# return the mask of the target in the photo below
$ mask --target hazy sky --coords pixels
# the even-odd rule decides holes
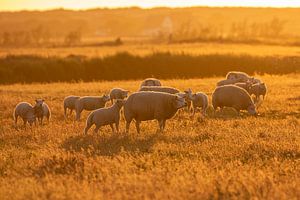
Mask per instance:
[[[161,6],[168,7],[177,7],[200,6],[240,6],[263,7],[300,7],[300,0],[0,0],[0,10],[33,10],[38,9],[40,10],[57,8],[76,9],[85,9],[99,7],[127,7],[134,6],[145,7],[145,8]]]

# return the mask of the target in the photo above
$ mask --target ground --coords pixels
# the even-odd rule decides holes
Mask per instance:
[[[268,85],[268,93],[264,102],[258,110],[260,114],[257,118],[250,116],[244,111],[240,117],[233,112],[213,113],[211,108],[206,119],[198,113],[193,119],[187,112],[180,112],[172,119],[167,121],[165,133],[156,134],[157,122],[142,122],[141,134],[137,134],[132,123],[129,135],[124,132],[125,121],[121,120],[121,134],[112,134],[109,126],[101,128],[99,134],[93,134],[92,129],[87,136],[82,134],[88,112],[85,111],[80,122],[74,122],[74,114],[66,121],[64,120],[62,102],[66,95],[96,95],[108,92],[113,86],[136,91],[140,81],[93,82],[87,83],[18,84],[0,86],[0,199],[151,199],[196,199],[226,198],[253,199],[297,199],[300,195],[300,90],[300,75],[264,76],[259,77]],[[52,110],[52,117],[49,125],[46,120],[42,126],[22,128],[22,124],[19,120],[18,130],[14,128],[12,115],[14,107],[20,101],[34,102],[39,97],[43,97]],[[218,78],[179,80],[162,80],[163,84],[183,89],[191,88],[194,92],[203,91],[211,95]]]

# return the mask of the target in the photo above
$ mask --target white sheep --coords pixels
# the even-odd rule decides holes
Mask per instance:
[[[113,88],[110,92],[110,99],[112,104],[113,104],[113,100],[116,99],[123,99],[127,98],[129,91],[127,90],[125,90],[121,88]]]
[[[110,107],[106,108],[101,108],[94,111],[90,113],[88,117],[86,122],[86,126],[84,130],[84,134],[87,134],[88,131],[94,123],[96,126],[94,132],[97,133],[100,127],[106,125],[110,125],[110,128],[111,126],[113,133],[114,131],[115,133],[113,124],[115,124],[117,132],[119,132],[120,108],[121,109],[122,108],[125,102],[125,100],[119,99],[117,99],[114,104]]]
[[[206,111],[208,107],[208,97],[205,93],[201,92],[196,92],[198,93],[193,94],[192,99],[192,106],[193,110],[193,114],[194,116],[197,108],[202,108],[202,113],[204,117],[206,115]]]
[[[164,86],[143,86],[138,90],[141,91],[149,91],[162,92],[171,94],[175,94],[181,92],[177,89],[172,87]]]
[[[69,108],[70,112],[70,116],[72,113],[74,109],[75,111],[75,107],[76,99],[77,101],[80,97],[79,96],[75,96],[71,95],[73,96],[68,96],[64,98],[63,104],[64,108],[64,116],[66,120],[67,116],[67,111]]]
[[[80,119],[80,115],[83,110],[87,110],[90,111],[105,107],[106,102],[110,100],[110,98],[108,95],[104,95],[102,96],[88,96],[80,97],[80,98],[76,100],[75,104],[76,116],[76,120],[79,121]]]
[[[48,122],[49,123],[51,115],[51,112],[49,106],[45,103],[43,99],[38,99],[37,98],[36,103],[34,107],[35,115],[38,119],[38,120],[40,123],[41,126],[43,123],[43,118],[46,117]]]
[[[160,81],[160,80],[153,78],[148,78],[144,80],[143,80],[140,86],[140,87],[147,86],[161,86],[162,85]]]
[[[224,107],[232,107],[238,111],[242,110],[246,110],[252,115],[257,115],[256,109],[252,99],[251,98],[248,92],[244,89],[234,85],[224,85],[226,86],[221,86],[216,88],[213,93],[212,96],[212,103],[215,110],[219,107],[222,109]]]
[[[132,94],[128,97],[124,106],[124,114],[126,122],[126,132],[128,132],[131,121],[135,118],[136,123],[136,127],[138,134],[140,131],[140,125],[141,121],[144,121],[156,119],[159,123],[159,129],[161,133],[165,127],[166,120],[172,118],[176,114],[177,110],[187,105],[184,98],[171,94],[160,92],[155,92],[147,91],[145,92],[137,92]]]
[[[25,128],[26,126],[27,121],[31,127],[33,123],[36,123],[36,118],[34,110],[34,108],[30,103],[24,102],[20,102],[20,103],[16,105],[13,116],[14,116],[15,126],[17,126],[17,121],[19,116],[23,119],[24,125]]]

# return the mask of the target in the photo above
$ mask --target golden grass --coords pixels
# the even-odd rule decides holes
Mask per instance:
[[[0,86],[0,199],[192,199],[229,199],[297,199],[300,195],[300,90],[300,75],[272,76],[265,75],[261,77],[267,84],[269,92],[259,111],[261,115],[257,118],[251,117],[244,113],[240,116],[211,116],[203,120],[199,114],[192,120],[187,113],[181,113],[168,121],[165,132],[161,134],[156,134],[156,122],[143,122],[141,134],[137,134],[132,123],[130,135],[124,133],[124,121],[121,122],[121,133],[113,136],[109,127],[103,127],[97,135],[83,135],[84,120],[89,112],[85,112],[80,123],[73,122],[70,118],[66,123],[63,119],[62,99],[69,94],[84,95],[95,95],[109,91],[111,87],[119,86],[134,92],[138,89],[139,81],[126,81],[82,83],[20,84]],[[52,109],[52,119],[50,123],[43,126],[17,130],[13,128],[12,111],[19,101],[33,102],[37,97],[43,97]],[[201,91],[211,94],[218,78],[175,80],[163,80],[163,84],[185,89],[190,87],[195,91]]]
[[[193,44],[155,44],[157,45],[149,44],[127,44],[122,46],[112,47],[90,47],[56,48],[10,48],[0,47],[0,57],[4,57],[8,55],[33,55],[47,57],[51,57],[55,56],[60,57],[66,57],[70,55],[80,55],[90,57],[102,57],[116,54],[122,52],[127,52],[134,55],[138,55],[143,56],[152,54],[158,52],[169,52],[173,54],[184,53],[190,55],[230,54],[235,55],[239,55],[262,56],[260,57],[269,56],[300,56],[300,46],[261,45],[241,44],[232,44],[210,43],[195,43]]]

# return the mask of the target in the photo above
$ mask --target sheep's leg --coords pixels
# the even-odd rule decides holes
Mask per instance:
[[[116,122],[115,124],[117,133],[119,133],[119,122]]]
[[[79,121],[80,119],[80,115],[82,110],[80,111],[81,110],[76,110],[76,120]]]
[[[98,133],[99,130],[101,126],[100,125],[96,125],[96,129],[95,127],[94,132],[95,134]]]
[[[64,107],[64,117],[66,120],[67,116],[67,109],[68,108]]]
[[[90,129],[93,124],[91,124],[87,123],[85,128],[84,129],[84,134],[87,134],[89,129]]]
[[[23,118],[23,125],[25,129],[26,127],[27,120]]]
[[[135,123],[137,132],[139,135],[140,131],[140,121],[137,121],[136,119],[136,123]]]
[[[113,133],[115,133],[115,130],[113,124],[109,124],[111,128]]]
[[[44,117],[43,114],[40,120],[40,125],[43,125],[43,119]]]
[[[18,115],[15,115],[15,126],[17,126]]]
[[[159,122],[159,128],[158,132],[162,133],[164,129],[165,122],[166,121],[162,120],[157,121]]]
[[[129,133],[130,124],[132,120],[128,120],[130,121],[126,121],[126,133]]]

